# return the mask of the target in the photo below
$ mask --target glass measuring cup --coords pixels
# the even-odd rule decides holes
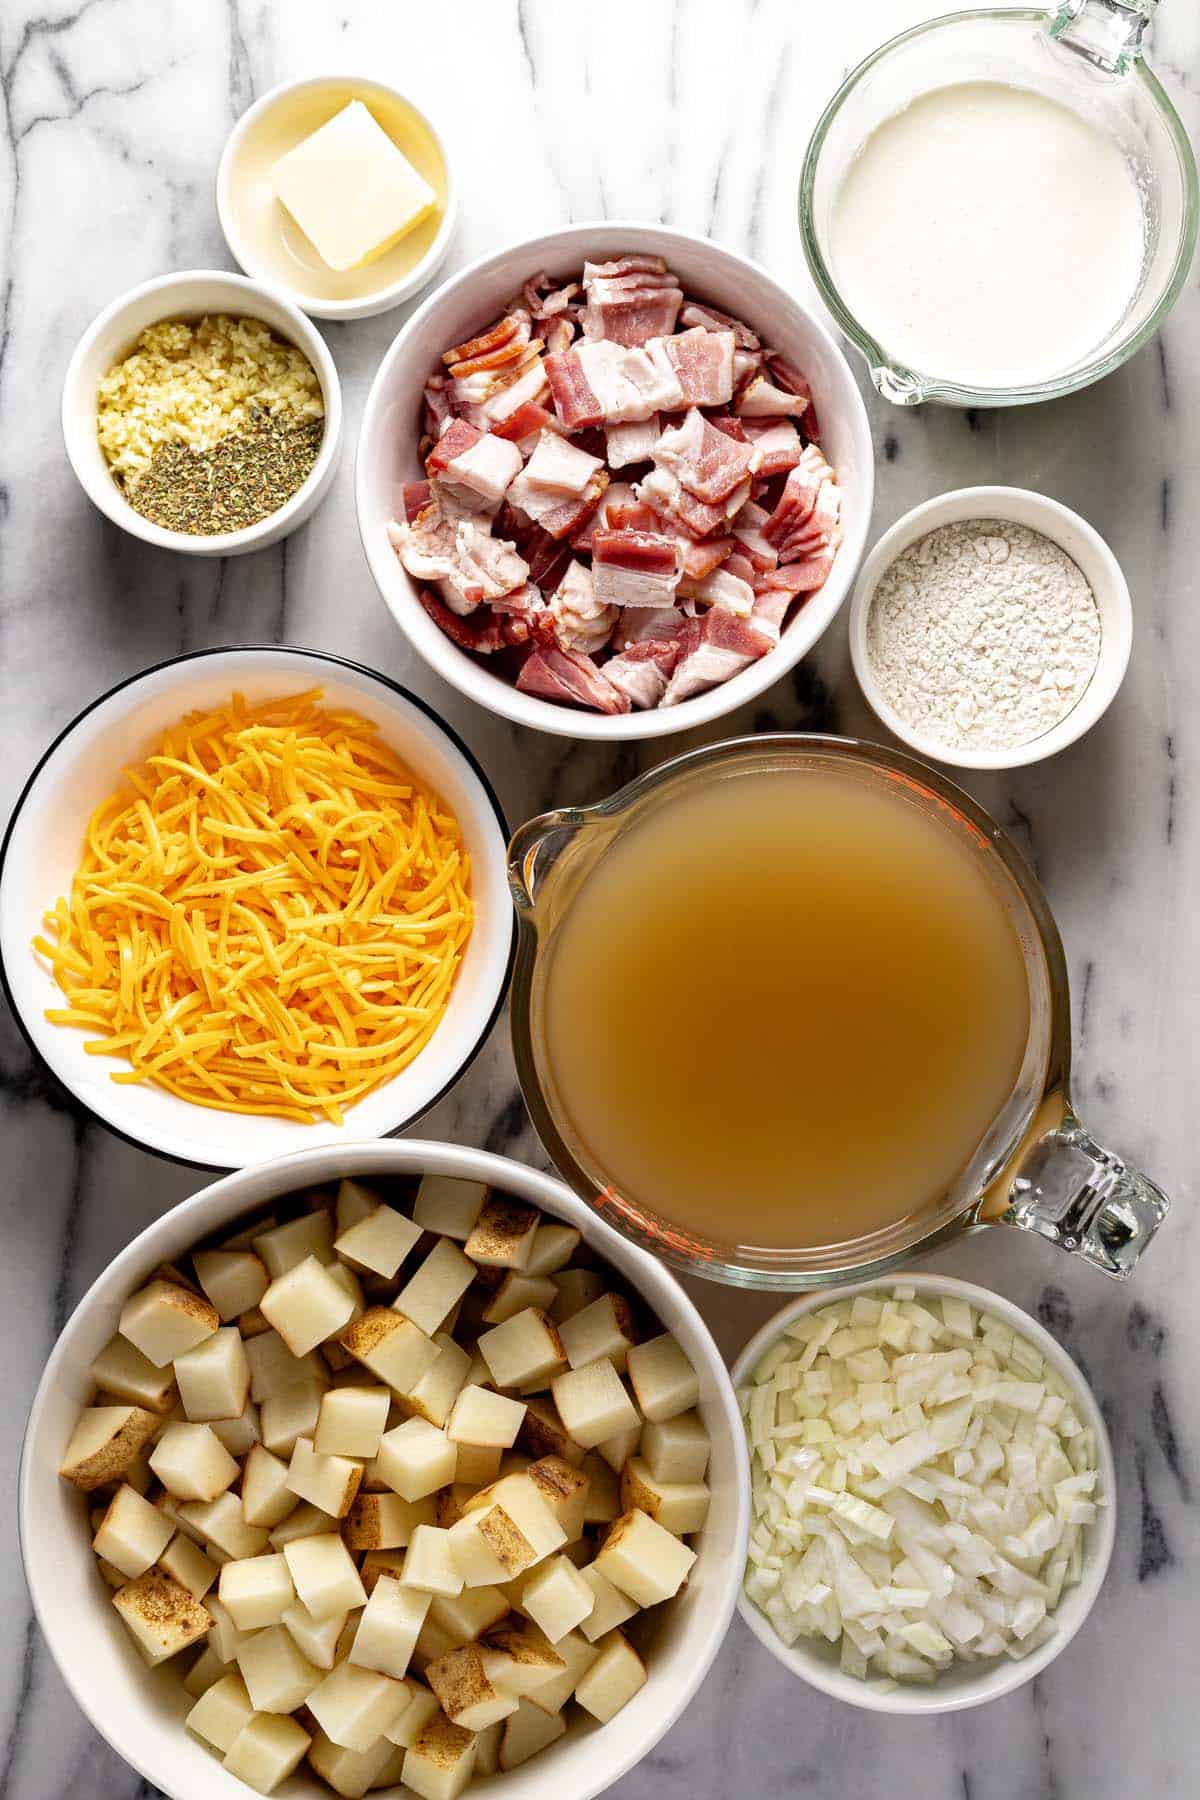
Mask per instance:
[[[1007,835],[970,797],[933,770],[905,755],[846,738],[784,734],[734,740],[672,759],[594,806],[553,811],[524,824],[510,844],[509,880],[520,927],[511,1006],[514,1054],[525,1101],[542,1143],[576,1192],[622,1232],[682,1270],[748,1288],[799,1289],[875,1276],[915,1250],[964,1230],[997,1223],[1033,1231],[1117,1279],[1128,1275],[1165,1216],[1169,1203],[1157,1186],[1094,1141],[1073,1112],[1069,1096],[1070,1008],[1066,968],[1057,927],[1034,874]],[[794,1250],[703,1238],[621,1193],[580,1137],[558,1092],[543,1042],[544,993],[552,974],[554,935],[583,884],[621,834],[643,824],[658,808],[702,784],[768,772],[825,769],[882,787],[957,836],[977,856],[1017,935],[1027,974],[1030,1025],[1024,1057],[1013,1091],[954,1183],[929,1205],[867,1236]]]
[[[1158,0],[1065,0],[1056,8],[967,11],[944,15],[886,42],[851,73],[822,114],[808,145],[800,182],[799,215],[804,252],[822,298],[844,333],[867,359],[872,379],[882,396],[902,406],[931,401],[966,407],[1015,405],[1057,397],[1088,385],[1122,364],[1154,334],[1179,295],[1191,262],[1197,236],[1198,184],[1196,161],[1179,116],[1142,57],[1142,38]],[[1025,386],[975,387],[945,379],[934,369],[913,369],[858,319],[841,294],[832,270],[830,239],[835,199],[849,165],[875,128],[919,97],[945,85],[986,80],[1032,90],[1066,104],[1118,144],[1134,170],[1145,215],[1146,243],[1138,289],[1124,315],[1087,355],[1051,378]]]

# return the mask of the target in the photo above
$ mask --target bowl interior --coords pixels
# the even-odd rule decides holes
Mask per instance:
[[[828,333],[764,270],[712,242],[658,227],[600,223],[571,227],[512,247],[461,272],[426,302],[399,334],[380,369],[364,414],[356,471],[359,524],[370,565],[385,602],[423,657],[459,689],[495,712],[563,735],[611,739],[666,735],[722,716],[770,686],[818,639],[835,615],[849,589],[865,543],[873,497],[874,459],[867,414],[847,362]],[[528,279],[543,269],[553,278],[577,275],[585,259],[610,257],[625,250],[661,255],[691,293],[743,319],[804,371],[810,381],[825,451],[842,484],[844,536],[828,581],[788,625],[779,648],[717,688],[673,708],[604,718],[522,694],[453,645],[418,605],[415,586],[387,541],[386,526],[399,515],[401,487],[420,473],[418,454],[424,384],[445,350],[490,322]]]
[[[1063,1379],[1085,1424],[1095,1430],[1101,1487],[1108,1500],[1093,1524],[1084,1528],[1085,1555],[1081,1581],[1064,1591],[1054,1615],[1055,1635],[1025,1658],[974,1663],[956,1662],[930,1687],[899,1685],[888,1692],[840,1670],[836,1646],[800,1637],[790,1648],[777,1636],[769,1619],[739,1586],[737,1609],[758,1640],[793,1673],[823,1691],[864,1709],[890,1713],[933,1713],[961,1710],[1002,1696],[1036,1675],[1063,1650],[1085,1621],[1104,1581],[1115,1538],[1116,1470],[1110,1439],[1097,1401],[1077,1366],[1048,1331],[1017,1305],[975,1284],[934,1274],[903,1272],[890,1278],[868,1280],[803,1298],[784,1307],[746,1345],[730,1373],[736,1389],[748,1382],[759,1361],[787,1325],[799,1317],[856,1294],[886,1290],[901,1282],[916,1289],[918,1299],[955,1295],[996,1316],[1031,1342]]]
[[[505,828],[487,784],[459,744],[418,702],[363,669],[302,651],[245,649],[205,653],[164,665],[111,692],[70,726],[34,774],[12,818],[0,889],[0,957],[15,1010],[32,1043],[66,1087],[107,1124],[147,1147],[202,1166],[229,1168],[316,1144],[382,1135],[410,1123],[452,1082],[489,1027],[506,985],[513,927],[505,875]],[[221,704],[237,689],[251,699],[299,692],[319,685],[327,705],[355,707],[379,727],[381,734],[448,803],[460,821],[471,856],[477,919],[445,1016],[430,1043],[406,1070],[348,1110],[344,1127],[209,1111],[148,1085],[117,1085],[109,1074],[124,1066],[116,1059],[85,1054],[86,1033],[46,1022],[43,1011],[63,1004],[61,992],[30,946],[47,906],[69,891],[91,812],[118,784],[124,767],[146,753],[157,733],[193,708]]]
[[[22,1465],[20,1513],[24,1564],[38,1618],[60,1670],[92,1722],[133,1765],[174,1800],[246,1800],[250,1790],[223,1771],[217,1758],[182,1730],[189,1702],[169,1668],[148,1672],[113,1609],[90,1548],[86,1499],[57,1478],[57,1467],[81,1405],[88,1399],[87,1367],[115,1330],[123,1300],[156,1266],[284,1192],[351,1173],[369,1179],[431,1170],[486,1181],[580,1227],[585,1239],[638,1290],[679,1340],[701,1376],[700,1409],[713,1441],[710,1510],[689,1584],[677,1601],[663,1610],[648,1661],[649,1679],[611,1730],[576,1721],[563,1739],[514,1778],[499,1776],[471,1785],[480,1794],[520,1793],[522,1800],[586,1800],[616,1779],[654,1744],[687,1704],[721,1642],[732,1614],[744,1539],[747,1500],[740,1424],[728,1376],[705,1325],[679,1285],[652,1259],[620,1239],[553,1179],[486,1153],[411,1140],[400,1143],[329,1148],[229,1177],[177,1207],[149,1228],[109,1266],[74,1312],[53,1350],[31,1412]],[[304,1766],[277,1791],[286,1800],[327,1800],[328,1791]]]

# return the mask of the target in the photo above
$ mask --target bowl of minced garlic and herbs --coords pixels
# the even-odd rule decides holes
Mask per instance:
[[[66,1002],[45,1014],[50,1023],[85,1031],[87,1052],[125,1062],[110,1078],[118,1084],[151,1083],[203,1108],[341,1125],[346,1109],[408,1068],[432,1039],[446,1011],[473,927],[470,859],[458,819],[356,712],[322,705],[315,690],[251,703],[236,692],[225,706],[192,713],[168,729],[92,815],[70,891],[45,914],[45,934],[34,939]]]
[[[320,380],[306,354],[258,319],[219,313],[192,320],[177,318],[158,321],[142,330],[133,347],[100,378],[97,388],[97,435],[107,466],[129,504],[155,526],[191,536],[223,535],[246,530],[275,513],[297,493],[314,469],[325,433],[325,408]]]

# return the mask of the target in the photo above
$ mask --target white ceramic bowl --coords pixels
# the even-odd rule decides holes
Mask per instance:
[[[953,1664],[931,1687],[900,1684],[886,1693],[840,1669],[836,1647],[802,1637],[790,1648],[776,1634],[769,1620],[739,1585],[738,1610],[755,1637],[786,1667],[811,1685],[836,1698],[873,1712],[913,1715],[960,1711],[1002,1697],[1036,1676],[1065,1649],[1086,1620],[1104,1582],[1116,1537],[1116,1472],[1111,1443],[1099,1405],[1076,1365],[1049,1332],[1017,1305],[980,1286],[957,1279],[905,1270],[890,1277],[868,1280],[806,1296],[783,1307],[746,1345],[731,1371],[735,1389],[747,1382],[759,1361],[789,1323],[836,1301],[852,1299],[856,1294],[886,1290],[900,1282],[915,1288],[918,1300],[957,1297],[997,1317],[1034,1345],[1067,1385],[1077,1414],[1096,1434],[1100,1490],[1107,1499],[1094,1524],[1084,1528],[1084,1561],[1081,1582],[1065,1590],[1053,1615],[1054,1635],[1024,1658]]]
[[[80,1408],[88,1399],[87,1367],[115,1330],[122,1301],[160,1264],[280,1194],[350,1173],[365,1178],[430,1171],[488,1181],[570,1223],[637,1291],[681,1344],[701,1377],[700,1409],[712,1439],[710,1510],[690,1580],[677,1602],[661,1609],[645,1686],[608,1728],[576,1723],[562,1741],[519,1772],[472,1784],[471,1794],[529,1800],[589,1800],[625,1773],[658,1742],[687,1706],[713,1660],[732,1618],[747,1528],[748,1494],[740,1421],[728,1374],[705,1323],[678,1283],[656,1260],[618,1236],[558,1181],[502,1158],[458,1146],[409,1141],[317,1149],[230,1176],[180,1204],[140,1235],[104,1272],[75,1309],[50,1355],[27,1426],[19,1486],[19,1524],[26,1575],[37,1618],[60,1672],[91,1723],[149,1782],[176,1800],[249,1800],[249,1789],[223,1771],[218,1760],[182,1728],[190,1702],[169,1670],[147,1671],[110,1603],[90,1551],[86,1501],[55,1473]],[[327,1800],[328,1792],[305,1767],[278,1790],[282,1800]]]
[[[280,83],[261,97],[238,119],[222,154],[217,174],[216,201],[221,228],[235,260],[250,275],[284,292],[297,307],[313,317],[334,320],[358,319],[379,314],[402,303],[428,285],[444,262],[457,226],[458,208],[457,184],[445,141],[428,116],[397,88],[374,77],[349,72]],[[252,173],[250,148],[256,135],[287,99],[308,93],[318,97],[322,89],[332,92],[329,117],[351,98],[359,98],[370,107],[373,98],[398,105],[411,114],[437,146],[445,170],[446,194],[440,225],[424,256],[408,271],[390,282],[381,274],[382,285],[366,294],[341,298],[313,295],[305,290],[303,264],[295,262],[295,279],[283,282],[279,264],[270,266],[242,224],[234,198],[238,181],[263,178]],[[308,133],[300,131],[293,142]],[[293,147],[291,140],[280,151]],[[386,268],[386,256],[379,261]]]
[[[68,458],[85,492],[102,513],[126,531],[158,547],[200,556],[231,556],[263,548],[287,536],[309,517],[332,485],[343,435],[341,388],[334,362],[319,332],[302,313],[276,292],[246,277],[229,272],[196,270],[158,277],[124,293],[103,310],[83,334],[70,360],[62,394],[61,421]],[[255,524],[234,532],[199,536],[168,530],[143,517],[127,500],[110,471],[98,441],[96,423],[97,383],[133,346],[140,333],[150,324],[179,317],[193,319],[215,312],[259,319],[306,354],[320,381],[325,409],[325,431],[314,466],[303,484],[284,505]]]
[[[950,491],[912,508],[881,537],[864,562],[851,602],[849,633],[852,662],[862,692],[880,720],[896,737],[926,758],[952,767],[997,770],[1028,765],[1058,753],[1086,733],[1107,710],[1124,680],[1132,645],[1132,605],[1125,577],[1113,551],[1086,520],[1054,499],[1031,490],[1001,486],[980,486]],[[885,571],[903,551],[935,528],[971,519],[995,519],[1023,525],[1054,541],[1074,560],[1092,588],[1101,621],[1101,649],[1091,680],[1075,706],[1054,727],[1016,749],[955,749],[909,725],[888,701],[873,671],[867,643],[868,620],[875,590]]]
[[[303,649],[267,647],[203,651],[153,667],[101,696],[64,730],[33,771],[15,807],[0,853],[0,976],[24,1035],[58,1080],[103,1123],[139,1146],[209,1170],[234,1168],[299,1149],[380,1136],[409,1126],[445,1092],[480,1047],[500,1009],[511,964],[513,920],[506,880],[506,823],[487,779],[461,740],[420,701],[382,676],[343,660]],[[123,768],[143,755],[159,732],[194,708],[221,704],[237,689],[251,699],[302,691],[320,686],[327,704],[354,707],[377,724],[383,736],[450,805],[462,827],[472,860],[477,919],[445,1016],[428,1045],[408,1068],[349,1108],[344,1127],[206,1110],[148,1084],[116,1084],[109,1073],[125,1067],[119,1060],[85,1054],[85,1033],[46,1022],[44,1010],[64,1003],[60,991],[30,946],[47,906],[69,891],[91,812],[118,784]]]
[[[356,496],[360,531],[375,582],[398,624],[430,666],[471,699],[519,724],[570,737],[612,741],[664,736],[710,723],[754,699],[790,670],[826,630],[848,592],[864,548],[873,500],[874,456],[866,411],[848,363],[825,328],[758,265],[709,240],[657,225],[597,222],[546,233],[481,259],[456,274],[412,315],[384,358],[367,399],[356,460]],[[528,278],[544,268],[554,278],[577,274],[585,260],[616,256],[625,251],[661,255],[690,293],[740,317],[800,367],[811,382],[825,450],[841,481],[845,535],[829,578],[786,628],[780,645],[731,680],[676,707],[609,716],[590,713],[522,693],[453,644],[419,605],[416,586],[387,542],[386,527],[397,515],[400,488],[422,473],[417,454],[424,384],[446,349],[487,325]]]

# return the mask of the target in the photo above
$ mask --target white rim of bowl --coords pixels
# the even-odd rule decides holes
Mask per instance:
[[[738,1613],[761,1644],[791,1673],[829,1696],[866,1710],[909,1717],[963,1711],[1003,1697],[1037,1675],[1065,1649],[1087,1621],[1104,1584],[1115,1543],[1117,1504],[1116,1466],[1111,1440],[1097,1399],[1076,1363],[1044,1326],[1016,1303],[978,1284],[952,1277],[904,1270],[807,1295],[785,1305],[751,1337],[729,1370],[735,1393],[748,1380],[759,1360],[791,1322],[807,1313],[863,1293],[873,1293],[907,1284],[922,1292],[964,1298],[982,1312],[994,1313],[1040,1349],[1067,1383],[1096,1435],[1097,1460],[1108,1504],[1100,1509],[1079,1587],[1087,1592],[1077,1620],[1026,1657],[1006,1664],[1002,1657],[975,1665],[985,1677],[1004,1671],[991,1690],[980,1694],[967,1687],[937,1698],[938,1686],[907,1689],[902,1684],[889,1693],[879,1693],[871,1685],[782,1643],[766,1615],[745,1594],[744,1583],[745,1558],[737,1598]],[[748,1468],[750,1456],[743,1422],[742,1435]]]
[[[506,845],[511,831],[490,778],[467,744],[428,702],[389,677],[361,663],[331,653],[290,645],[226,645],[188,652],[146,667],[101,693],[68,722],[40,756],[22,786],[0,841],[0,883],[17,824],[38,778],[55,753],[93,712],[123,691],[168,668],[232,653],[299,656],[365,676],[417,708],[466,762],[482,787]],[[176,1165],[232,1180],[258,1164],[211,1163],[138,1136],[82,1099],[49,1062],[27,1026],[8,975],[3,943],[0,939],[0,988],[28,1050],[54,1085],[70,1093],[73,1104],[112,1135],[139,1150]],[[512,916],[507,957],[497,996],[468,1051],[439,1090],[381,1135],[383,1139],[347,1140],[356,1150],[408,1130],[450,1092],[474,1062],[502,1011],[508,995],[516,951],[516,912]],[[317,1155],[324,1151],[339,1153],[341,1145],[327,1145],[287,1152],[291,1156]]]
[[[883,534],[863,562],[854,585],[848,616],[851,661],[862,694],[881,722],[892,734],[926,759],[951,767],[997,771],[1031,765],[1061,752],[1097,724],[1121,688],[1131,655],[1133,611],[1128,585],[1119,561],[1106,541],[1086,519],[1060,502],[1035,490],[999,485],[982,485],[946,491],[909,509]],[[887,699],[872,669],[867,639],[869,617],[878,581],[906,546],[940,526],[976,517],[1023,524],[1004,510],[1016,500],[1043,514],[1043,534],[1071,556],[1054,527],[1079,533],[1107,572],[1117,628],[1116,653],[1103,687],[1096,686],[1104,655],[1105,609],[1092,586],[1102,630],[1100,657],[1088,684],[1073,707],[1057,723],[1024,744],[1008,749],[963,750],[921,735],[903,719]],[[928,520],[919,534],[912,528]]]
[[[735,1538],[740,1545],[748,1536],[750,1509],[748,1460],[739,1453],[744,1433],[733,1380],[711,1331],[692,1298],[664,1264],[614,1230],[556,1177],[494,1152],[433,1140],[409,1139],[396,1142],[377,1140],[302,1150],[231,1173],[169,1209],[134,1238],[103,1269],[76,1304],[55,1339],[24,1425],[17,1475],[17,1535],[22,1568],[32,1605],[55,1666],[75,1701],[94,1728],[130,1766],[151,1783],[162,1777],[144,1767],[110,1732],[108,1719],[93,1710],[90,1693],[75,1686],[54,1651],[55,1635],[41,1615],[28,1575],[25,1524],[30,1507],[28,1450],[46,1398],[57,1379],[67,1334],[101,1285],[118,1284],[115,1277],[139,1270],[144,1246],[165,1235],[182,1210],[222,1189],[277,1172],[296,1179],[273,1190],[276,1197],[306,1184],[305,1170],[339,1161],[354,1165],[355,1174],[405,1173],[386,1166],[397,1153],[430,1172],[489,1181],[579,1224],[586,1238],[596,1228],[602,1238],[616,1240],[615,1254],[606,1251],[616,1269],[624,1257],[638,1264],[637,1289],[659,1312],[657,1295],[667,1289],[711,1350],[711,1367],[720,1374],[713,1385],[735,1446],[731,1477],[735,1492]],[[726,1572],[718,1612],[720,1624],[706,1653],[693,1664],[687,1679],[662,1717],[662,1727],[646,1750],[631,1753],[591,1794],[598,1795],[625,1775],[665,1737],[693,1701],[727,1637],[739,1598],[744,1558],[733,1557]],[[252,1212],[271,1197],[244,1202],[220,1221],[227,1225],[242,1212]],[[145,1259],[151,1268],[162,1258],[154,1251]]]
[[[708,725],[759,698],[809,655],[847,603],[863,555],[873,513],[875,471],[869,417],[849,360],[823,322],[764,265],[698,234],[648,221],[595,219],[549,230],[489,252],[456,271],[407,318],[380,361],[364,404],[355,452],[355,506],[361,542],[379,597],[407,641],[438,676],[476,704],[518,726],[583,741],[616,742],[649,740]],[[865,510],[858,543],[844,539],[836,554],[846,557],[845,591],[828,618],[804,649],[788,655],[787,635],[801,623],[801,613],[768,654],[724,682],[669,709],[654,708],[620,715],[599,715],[518,692],[514,686],[477,668],[430,620],[428,628],[454,652],[444,668],[426,648],[434,640],[410,631],[389,597],[380,570],[389,566],[366,521],[364,445],[386,374],[406,352],[408,339],[448,294],[466,286],[493,262],[525,244],[538,245],[548,238],[597,232],[653,236],[719,251],[773,285],[797,309],[847,376],[847,409],[867,451],[863,467]],[[488,681],[486,690],[451,670],[468,672]],[[533,703],[528,711],[510,699]],[[819,602],[823,587],[812,599]]]
[[[408,95],[390,83],[357,70],[333,72],[281,82],[259,98],[238,119],[228,137],[219,162],[216,179],[216,206],[221,229],[232,256],[247,274],[269,285],[308,316],[334,321],[371,317],[394,308],[428,285],[446,257],[458,223],[458,183],[445,138],[431,118]],[[231,198],[234,163],[250,129],[287,94],[344,83],[385,93],[405,106],[428,131],[438,148],[445,172],[446,194],[441,224],[425,256],[405,276],[369,294],[340,300],[307,295],[298,288],[279,286],[270,271],[258,266],[254,255],[237,229]]]
[[[269,535],[273,543],[288,535],[288,522],[307,504],[314,489],[326,484],[340,450],[343,421],[341,386],[335,363],[320,333],[285,294],[247,275],[228,270],[193,269],[156,277],[122,293],[100,312],[84,332],[73,351],[64,380],[60,413],[61,428],[68,459],[85,494],[107,518],[134,536],[162,548],[198,555],[232,555],[251,548]],[[81,382],[81,368],[94,343],[114,319],[144,297],[157,294],[165,298],[158,322],[195,313],[194,307],[171,308],[170,293],[198,281],[227,283],[250,299],[259,299],[284,311],[294,332],[294,345],[308,358],[320,381],[325,412],[325,430],[314,466],[297,491],[280,507],[240,531],[218,534],[189,534],[168,530],[143,517],[126,499],[107,467],[100,485],[80,465],[74,454],[75,427],[67,413]],[[95,394],[89,399],[95,425]]]

